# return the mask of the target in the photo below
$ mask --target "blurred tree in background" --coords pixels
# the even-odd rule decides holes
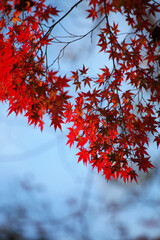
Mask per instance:
[[[160,210],[159,206],[160,202],[160,195],[154,195],[150,188],[154,188],[155,183],[157,180],[154,173],[153,178],[151,177],[143,183],[141,188],[137,189],[134,185],[124,189],[123,184],[110,183],[110,185],[107,192],[103,185],[103,190],[96,195],[92,191],[88,190],[92,187],[93,179],[89,177],[82,196],[78,195],[76,196],[71,194],[66,203],[64,201],[65,208],[63,205],[64,212],[57,214],[57,211],[54,207],[54,203],[45,198],[45,189],[40,185],[35,183],[32,178],[31,180],[25,178],[19,182],[17,181],[12,184],[18,196],[17,200],[5,205],[1,205],[0,230],[0,240],[17,240],[21,239],[28,240],[45,240],[76,239],[93,240],[99,238],[100,240],[107,239],[125,240],[129,239],[134,240],[156,240],[160,239]],[[14,194],[9,193],[7,198],[14,199]],[[80,203],[78,201],[81,196]]]

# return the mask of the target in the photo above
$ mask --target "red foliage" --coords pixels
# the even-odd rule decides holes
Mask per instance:
[[[153,136],[158,148],[160,142],[159,123],[160,113],[159,107],[160,99],[160,79],[159,70],[160,60],[158,48],[159,44],[159,26],[152,30],[152,25],[149,21],[148,13],[154,16],[159,12],[159,4],[154,1],[147,0],[143,1],[139,0],[116,1],[92,0],[88,2],[88,17],[95,21],[103,19],[106,26],[100,29],[98,45],[101,52],[107,53],[112,63],[112,69],[106,66],[101,69],[101,73],[97,74],[97,80],[88,75],[88,69],[84,64],[82,68],[72,72],[72,76],[69,80],[66,76],[61,76],[56,72],[47,67],[43,47],[52,43],[53,39],[50,35],[56,23],[51,25],[48,31],[42,29],[42,22],[52,19],[59,14],[57,8],[45,4],[45,0],[33,1],[1,0],[0,5],[1,16],[0,21],[0,101],[9,101],[9,113],[24,114],[28,119],[29,124],[38,125],[43,131],[43,116],[48,114],[55,129],[61,129],[62,123],[70,123],[67,144],[71,146],[75,143],[78,150],[78,161],[82,160],[84,164],[90,163],[93,168],[103,172],[107,180],[121,178],[126,182],[134,180],[137,182],[137,169],[145,172],[154,167],[150,161],[150,157],[147,151],[150,142],[149,135]],[[118,23],[110,22],[109,16],[114,13],[122,14],[133,32],[128,42],[127,35],[120,43],[119,36],[120,31]],[[70,104],[69,87],[69,81],[74,85],[77,96]],[[123,87],[124,83],[129,86],[127,90]],[[25,11],[25,15],[21,17],[20,13]],[[74,5],[78,5],[81,1]]]

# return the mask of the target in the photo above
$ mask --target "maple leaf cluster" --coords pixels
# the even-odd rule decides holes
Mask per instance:
[[[1,2],[1,11],[4,17],[0,20],[1,32],[7,27],[8,32],[0,35],[0,97],[1,101],[9,101],[9,114],[13,112],[17,114],[24,112],[26,117],[28,117],[28,123],[31,124],[38,125],[43,131],[43,118],[45,113],[48,113],[51,119],[51,125],[53,125],[56,130],[58,126],[61,130],[61,124],[63,121],[63,113],[65,109],[65,105],[69,97],[65,88],[69,86],[68,84],[69,80],[65,77],[59,76],[57,72],[47,71],[44,66],[45,62],[42,50],[42,46],[49,44],[50,40],[48,35],[44,34],[40,28],[40,24],[42,20],[50,18],[50,15],[56,16],[58,12],[56,9],[51,6],[47,6],[44,4],[44,0],[38,2],[34,1],[34,6],[35,10],[31,12],[31,7],[29,4],[27,11],[28,11],[24,19],[20,19],[20,13],[16,14],[18,9],[18,13],[22,5],[25,8],[24,2],[8,1],[8,4],[5,0]],[[9,14],[11,15],[9,22],[4,16]]]
[[[160,112],[159,108],[160,98],[160,80],[159,67],[160,63],[159,48],[159,27],[155,26],[154,31],[149,19],[149,14],[155,16],[160,12],[159,5],[156,1],[146,0],[122,0],[118,1],[94,0],[88,1],[87,17],[93,21],[103,23],[103,27],[99,29],[98,40],[97,44],[102,52],[107,55],[112,67],[105,65],[94,79],[88,73],[89,68],[84,67],[73,72],[70,79],[47,66],[46,53],[47,45],[51,44],[54,38],[50,36],[54,26],[64,18],[66,14],[47,29],[43,29],[43,23],[55,18],[59,12],[55,6],[45,4],[45,0],[7,0],[1,0],[0,5],[1,16],[0,21],[0,101],[9,101],[9,113],[24,114],[28,119],[29,124],[38,125],[43,131],[44,115],[48,114],[55,129],[62,129],[62,123],[70,123],[67,143],[71,146],[75,144],[78,150],[78,161],[83,161],[84,165],[90,164],[105,176],[107,180],[122,178],[126,183],[133,180],[137,181],[137,171],[148,172],[148,169],[153,168],[148,152],[148,148],[151,134],[159,147],[160,141],[160,135],[159,131],[160,123]],[[119,38],[120,30],[119,23],[109,19],[112,14],[122,15],[127,23],[132,29],[132,34],[127,33],[121,42]],[[71,86],[75,86],[76,97],[72,101],[68,91]],[[80,4],[83,0],[79,0],[68,13]]]

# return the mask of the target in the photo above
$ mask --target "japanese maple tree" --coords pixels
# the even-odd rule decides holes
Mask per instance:
[[[137,182],[137,171],[141,170],[145,172],[154,167],[150,161],[148,151],[151,135],[158,148],[160,141],[160,135],[159,131],[160,123],[160,74],[159,70],[160,60],[160,31],[158,15],[160,8],[158,1],[152,0],[79,0],[60,18],[59,11],[54,2],[48,5],[46,0],[0,0],[0,101],[9,103],[9,113],[22,114],[28,118],[28,124],[38,125],[42,132],[44,123],[44,114],[48,115],[55,130],[62,129],[62,124],[69,124],[68,143],[70,147],[75,144],[78,151],[78,161],[83,161],[84,165],[90,164],[105,176],[106,180],[122,178],[126,182],[134,180]],[[74,70],[72,69],[63,76],[55,69],[54,64],[48,65],[47,48],[49,44],[53,44],[58,39],[52,34],[54,27],[83,2],[86,7],[86,24],[91,18],[95,25],[89,32],[67,43],[63,50],[71,43],[87,36],[99,28],[97,44],[100,51],[106,54],[106,59],[95,79],[88,74],[89,69],[85,62],[81,69]],[[120,28],[118,20],[111,18],[111,16],[122,16],[131,31],[126,32]],[[70,90],[74,85],[75,93],[73,98]],[[153,16],[155,21],[150,21]]]

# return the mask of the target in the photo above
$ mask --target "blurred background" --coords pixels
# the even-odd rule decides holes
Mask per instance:
[[[72,150],[66,145],[67,126],[63,126],[63,132],[58,131],[55,133],[54,128],[49,126],[49,121],[46,115],[45,120],[46,124],[43,131],[27,124],[27,119],[22,116],[15,117],[14,114],[7,117],[7,111],[8,107],[7,103],[1,104],[0,107],[1,112],[0,117],[0,141],[1,145],[0,160],[0,240],[92,240],[156,240],[160,239],[160,192],[159,188],[160,182],[160,166],[159,162],[160,154],[155,144],[151,144],[150,151],[154,165],[157,167],[149,172],[151,174],[140,174],[139,184],[133,183],[125,184],[121,181],[115,181],[107,182],[101,174],[91,170],[90,166],[84,166],[81,162],[77,164],[76,150],[73,146]],[[83,63],[86,67],[90,67],[89,72],[93,77],[97,77],[97,73],[107,64],[106,57],[102,53],[98,53],[99,49],[96,44],[98,29],[94,30],[84,38],[79,37],[88,32],[95,27],[98,21],[93,24],[90,20],[86,20],[87,14],[85,10],[87,5],[86,2],[76,7],[61,23],[57,25],[52,34],[56,36],[55,41],[49,48],[49,61],[55,70],[59,70],[62,75],[67,73],[67,77],[71,76],[70,72],[83,67]],[[75,1],[71,0],[64,1],[55,1],[51,3],[60,10],[60,16],[62,16],[71,8]],[[130,31],[125,24],[123,19],[117,16],[117,21],[121,19],[120,24],[125,27],[125,31]],[[114,19],[115,16],[110,16],[110,22]],[[76,41],[69,45],[71,39]],[[98,27],[103,27],[105,23],[103,23]],[[72,94],[74,96],[74,88]]]

